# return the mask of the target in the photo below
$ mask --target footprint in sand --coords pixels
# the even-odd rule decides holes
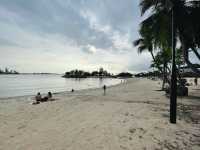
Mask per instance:
[[[10,138],[14,138],[16,136],[12,135],[11,134]]]
[[[120,148],[124,150],[128,150],[128,148],[124,146],[120,145]]]
[[[142,139],[143,138],[140,134],[139,138]]]
[[[126,111],[125,116],[128,116],[130,114],[127,112]]]
[[[22,125],[20,126],[16,129],[20,129],[18,130],[25,128],[26,126],[27,125]]]
[[[143,137],[143,136],[147,131],[142,128],[136,128],[138,129],[132,128],[130,128],[129,131],[129,133],[134,134],[136,132],[140,135],[138,136],[141,140]],[[129,140],[132,140],[132,137],[129,137]]]
[[[135,128],[131,128],[130,130],[129,128],[129,132],[132,134],[135,133],[136,129]]]

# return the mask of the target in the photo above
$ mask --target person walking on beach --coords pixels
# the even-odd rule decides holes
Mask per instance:
[[[198,81],[196,77],[194,80],[195,85],[197,86],[198,85]]]
[[[106,85],[103,86],[104,94],[105,96],[106,94]]]

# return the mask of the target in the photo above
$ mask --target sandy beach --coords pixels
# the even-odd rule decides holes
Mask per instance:
[[[200,150],[200,87],[189,86],[189,97],[178,98],[178,111],[177,124],[169,124],[169,100],[163,91],[160,91],[160,81],[154,81],[147,79],[130,79],[125,83],[108,88],[105,97],[102,89],[97,89],[77,91],[73,93],[68,92],[55,94],[56,101],[45,102],[37,105],[31,105],[32,97],[19,97],[0,100],[0,150],[176,150]]]

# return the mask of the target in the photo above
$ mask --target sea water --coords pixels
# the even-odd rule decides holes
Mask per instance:
[[[78,79],[66,78],[62,78],[61,75],[49,74],[20,74],[18,75],[0,75],[0,98],[11,97],[20,96],[31,95],[35,95],[37,92],[46,93],[50,91],[54,93],[56,92],[71,91],[71,89],[78,90],[93,88],[100,88],[104,85],[109,86],[118,84],[122,81],[121,79],[105,78],[101,79],[97,78],[90,78]]]

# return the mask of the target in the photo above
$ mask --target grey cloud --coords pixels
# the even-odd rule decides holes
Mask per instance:
[[[144,60],[139,61],[141,62],[129,64],[128,69],[129,70],[131,70],[135,72],[136,73],[145,71],[150,70],[150,61],[152,60],[148,59],[147,60],[146,59],[144,64],[144,61]]]
[[[116,0],[101,0],[103,1],[95,0],[82,0],[78,1],[70,0],[57,0],[59,1],[51,0],[36,0],[32,1],[22,0],[9,1],[5,0],[1,0],[1,6],[10,11],[18,16],[14,21],[21,27],[24,29],[30,30],[33,32],[40,32],[40,34],[50,33],[53,34],[61,34],[75,41],[79,45],[85,45],[89,44],[94,45],[98,48],[107,48],[112,47],[112,41],[107,34],[95,30],[90,28],[88,20],[87,20],[80,15],[81,10],[89,10],[93,12],[98,18],[101,23],[110,25],[114,29],[121,33],[122,35],[129,31],[134,24],[134,8],[138,11],[137,6],[137,2],[130,0],[125,1],[123,0],[119,0],[116,4]],[[91,38],[95,36],[97,38]],[[129,34],[134,34],[133,32]]]
[[[138,35],[137,30],[140,17],[138,5],[139,0],[90,0],[0,0],[0,24],[8,24],[6,32],[3,32],[4,29],[0,29],[0,49],[2,45],[19,46],[18,44],[24,44],[23,40],[25,37],[16,40],[13,35],[18,34],[14,32],[15,28],[29,35],[39,39],[36,43],[43,38],[49,38],[49,36],[61,37],[67,43],[73,41],[74,47],[79,48],[86,54],[93,54],[97,51],[109,51],[112,53],[117,55],[134,51],[129,46],[133,40],[135,40]],[[97,19],[96,25],[92,26],[90,18],[84,17],[81,12],[87,12],[87,11],[92,13]],[[128,68],[132,69],[135,67],[139,69],[141,65],[141,68],[146,68],[139,63],[139,65],[131,66]],[[44,48],[41,46],[45,53],[52,50],[48,46]],[[61,40],[55,38],[55,42]],[[10,35],[5,35],[8,31]],[[13,29],[9,32],[9,28]],[[58,43],[63,43],[63,41]]]
[[[18,44],[9,40],[5,39],[0,37],[0,46],[4,46],[3,47],[5,46],[8,47],[6,46],[11,47],[20,47],[22,46]]]

